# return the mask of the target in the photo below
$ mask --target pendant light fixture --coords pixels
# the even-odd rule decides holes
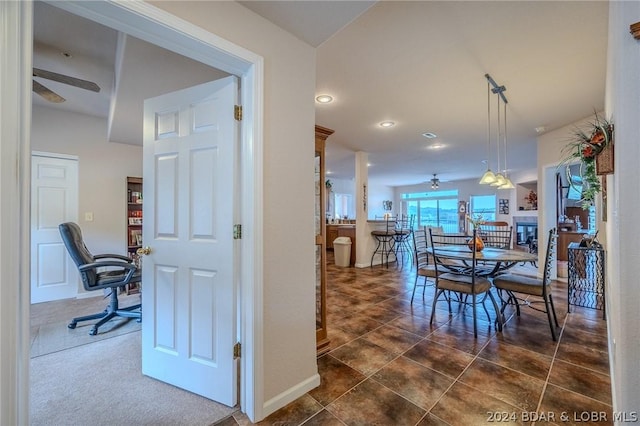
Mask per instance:
[[[497,96],[497,126],[496,145],[497,159],[496,174],[492,173],[489,164],[489,160],[487,160],[487,170],[480,180],[479,184],[488,184],[499,189],[511,189],[515,187],[508,177],[507,172],[507,121],[506,110],[508,102],[504,93],[507,87],[498,85],[489,74],[485,74],[488,84],[488,151],[490,151],[490,140],[491,134],[490,130],[491,124],[490,103],[489,99],[490,97],[489,90]],[[504,169],[500,172],[501,168],[500,153],[500,143],[504,144]],[[504,113],[504,129],[501,122],[501,102]]]
[[[490,89],[490,83],[487,77],[487,161],[487,171],[484,173],[479,182],[479,184],[490,184],[496,181],[495,175],[490,166],[491,132],[491,128]]]
[[[499,187],[506,183],[506,181],[502,173],[499,171],[501,163],[500,160],[500,149],[502,129],[501,123],[500,108],[500,98],[498,95],[497,100],[497,125],[498,129],[497,134],[497,167],[498,171],[495,175],[496,180],[492,183],[490,185],[495,187]]]

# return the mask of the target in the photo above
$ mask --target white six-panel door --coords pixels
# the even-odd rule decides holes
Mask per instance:
[[[237,363],[232,356],[236,335],[236,313],[233,228],[234,222],[235,169],[238,132],[233,112],[238,92],[236,76],[219,80],[146,100],[144,117],[143,190],[145,198],[143,217],[143,245],[150,248],[150,253],[143,257],[142,310],[143,314],[142,335],[142,368],[144,374],[231,406],[237,403]]]
[[[32,157],[31,200],[31,303],[37,303],[75,297],[78,289],[78,273],[75,265],[69,256],[59,234],[58,224],[69,221],[77,221],[78,209],[78,159],[57,157],[50,155],[33,153]]]

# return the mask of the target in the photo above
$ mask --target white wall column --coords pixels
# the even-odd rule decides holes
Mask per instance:
[[[356,223],[356,265],[361,267],[365,264],[369,265],[369,260],[370,254],[368,241],[370,240],[369,227],[367,226],[368,212],[368,153],[360,151],[355,153],[355,201]]]
[[[609,332],[609,356],[611,373],[613,412],[621,414],[637,412],[640,406],[640,372],[638,365],[640,350],[640,309],[640,288],[637,283],[640,272],[640,253],[637,248],[640,232],[638,225],[638,210],[640,206],[640,192],[638,188],[640,172],[637,166],[640,150],[637,140],[640,129],[638,118],[640,111],[640,83],[636,73],[640,66],[640,40],[635,40],[629,31],[630,25],[640,21],[640,3],[631,1],[609,2],[609,36],[606,99],[605,105],[606,117],[611,117],[615,125],[615,150],[614,163],[615,173],[607,177],[607,188],[608,198],[607,215],[606,294],[607,324]]]
[[[0,189],[2,196],[0,215],[0,425],[25,425],[29,423],[28,413],[29,323],[29,212],[30,190],[29,186],[30,164],[29,128],[31,105],[31,74],[25,70],[31,70],[32,44],[32,2],[22,2],[2,1],[0,5],[0,27],[2,31],[0,42],[0,121]]]

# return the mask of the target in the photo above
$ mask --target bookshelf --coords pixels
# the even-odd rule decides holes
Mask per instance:
[[[142,247],[142,228],[143,216],[142,203],[143,199],[142,195],[143,183],[142,177],[127,177],[126,186],[127,184],[127,207],[126,211],[127,223],[127,255],[137,263],[139,260],[136,252],[138,248]],[[132,284],[126,288],[127,295],[139,292],[138,284]]]

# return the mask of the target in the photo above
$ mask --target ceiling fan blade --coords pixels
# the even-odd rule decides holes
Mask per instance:
[[[33,91],[47,100],[54,103],[60,103],[65,102],[65,99],[60,96],[43,85],[33,80]]]
[[[100,87],[95,83],[90,81],[84,80],[61,74],[36,68],[33,68],[33,76],[44,78],[50,80],[55,81],[88,90],[96,92],[100,92]]]

